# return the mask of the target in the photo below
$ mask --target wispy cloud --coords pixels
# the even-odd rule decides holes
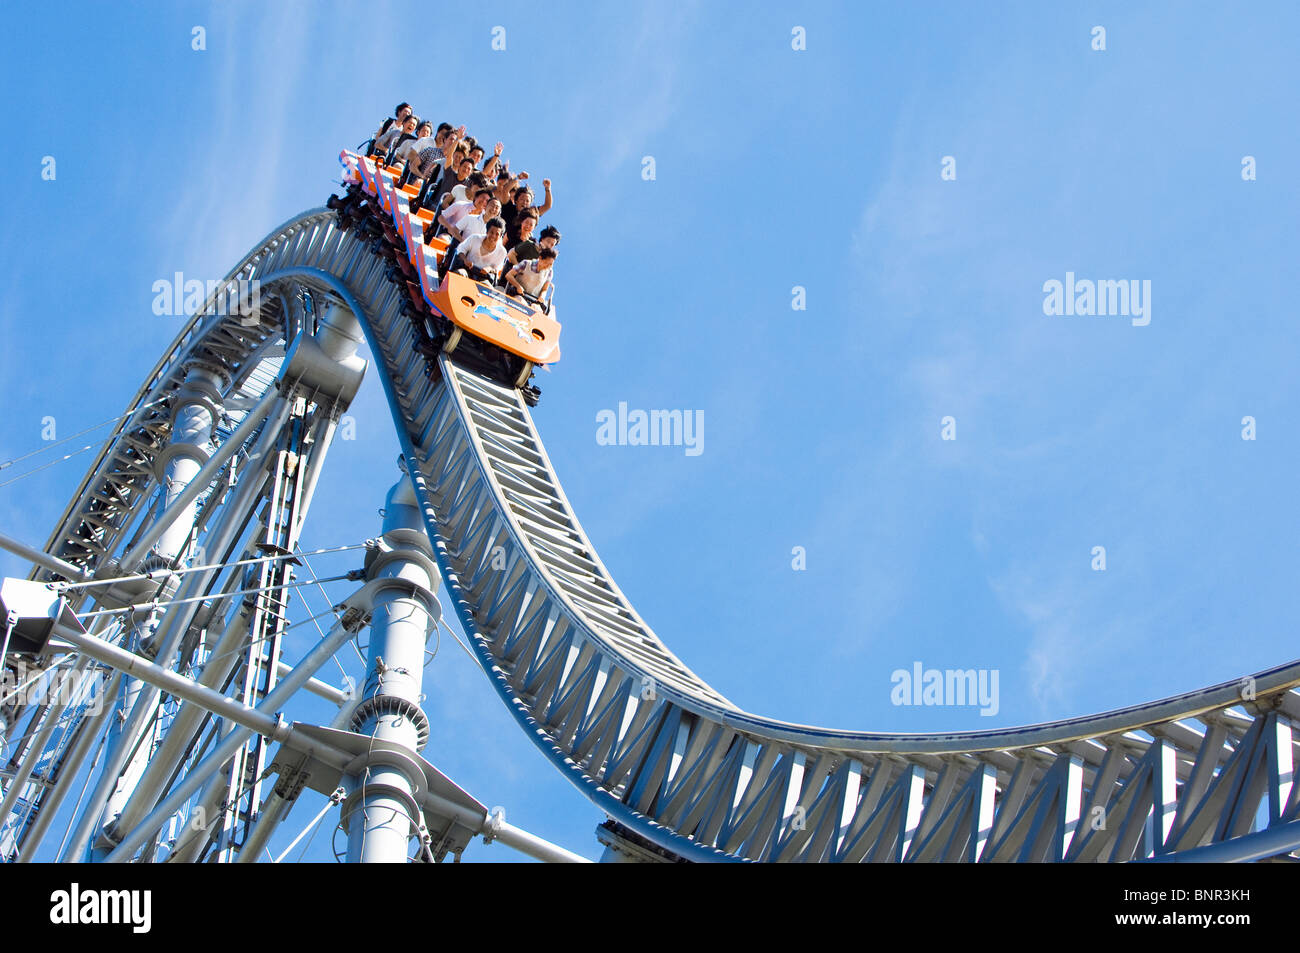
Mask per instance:
[[[211,7],[206,56],[216,61],[210,100],[202,106],[208,118],[200,161],[184,172],[171,217],[159,228],[173,248],[179,263],[221,274],[247,253],[251,244],[297,209],[286,209],[285,197],[306,163],[302,105],[311,99],[309,91],[322,69],[332,70],[315,39],[324,25],[315,22],[309,8],[287,3],[266,5],[220,4]],[[349,56],[356,62],[376,62],[388,40],[381,31],[362,31],[353,38]],[[368,15],[383,21],[383,11],[368,8]]]
[[[598,129],[600,148],[592,153],[586,168],[589,179],[581,194],[589,221],[597,221],[609,213],[618,190],[611,187],[611,180],[625,177],[668,126],[683,101],[681,56],[688,45],[700,5],[694,0],[663,8],[638,5],[635,24],[606,32],[605,37],[617,44],[622,54],[613,69],[602,70],[599,80],[575,90],[565,124],[564,138],[569,142],[585,141]]]

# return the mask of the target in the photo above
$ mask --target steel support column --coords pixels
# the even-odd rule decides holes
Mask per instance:
[[[425,643],[440,615],[435,593],[439,577],[410,480],[405,472],[389,492],[384,511],[384,530],[380,548],[368,554],[367,580],[375,585],[367,675],[352,723],[355,731],[379,741],[394,742],[416,755],[428,738],[427,719],[421,707]],[[342,811],[348,831],[348,862],[406,862],[409,842],[420,823],[420,810],[415,800],[416,779],[410,775],[416,762],[373,753],[359,773],[349,779],[349,794]]]

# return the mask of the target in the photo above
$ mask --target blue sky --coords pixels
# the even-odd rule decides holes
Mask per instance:
[[[881,731],[976,730],[1076,716],[1196,688],[1294,659],[1286,621],[1297,616],[1297,410],[1294,227],[1299,209],[1294,6],[958,4],[499,4],[468,6],[225,3],[70,5],[11,15],[4,40],[4,196],[0,461],[41,446],[41,418],[53,415],[62,437],[121,411],[182,321],[152,314],[152,282],[173,274],[216,279],[277,224],[323,202],[338,181],[337,150],[360,143],[399,99],[505,147],[514,168],[554,180],[553,222],[565,232],[556,269],[564,360],[545,377],[536,419],[569,497],[610,571],[647,621],[683,660],[743,709],[791,721]],[[426,671],[433,762],[513,822],[595,858],[598,813],[524,738],[472,662],[447,640]],[[358,439],[335,444],[303,545],[334,546],[373,536],[398,449],[373,371],[354,406]],[[891,705],[891,672],[924,666],[999,670],[1000,711]],[[596,414],[619,405],[704,411],[704,450],[597,445]],[[88,453],[0,490],[0,530],[41,544],[89,461]],[[1044,281],[1085,278],[1150,280],[1152,320],[1043,314]],[[287,842],[320,805],[305,798],[280,839]],[[506,848],[475,846],[465,859],[515,859]],[[1257,419],[1257,440],[1240,439],[1245,415]],[[206,51],[191,50],[193,26],[206,28]],[[1091,569],[1093,546],[1106,547],[1106,571]],[[506,27],[506,51],[492,50],[492,27]],[[940,439],[943,417],[955,417],[957,440]],[[806,288],[807,310],[792,310],[792,287]],[[56,181],[40,178],[45,155],[57,159]],[[1093,26],[1106,27],[1106,50],[1091,49]],[[26,568],[4,554],[0,572],[21,576]],[[940,179],[942,157],[955,158],[956,180]],[[1256,157],[1257,180],[1240,176],[1246,155]],[[792,548],[804,547],[807,569],[792,570]],[[793,27],[805,28],[806,50],[791,49]],[[643,156],[655,157],[655,180],[641,178]]]

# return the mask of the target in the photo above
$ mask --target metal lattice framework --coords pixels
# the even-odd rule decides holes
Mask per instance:
[[[1300,844],[1300,790],[1293,782],[1300,700],[1300,662],[1169,699],[1079,719],[998,731],[907,735],[841,731],[785,723],[743,712],[694,674],[645,624],[611,578],[571,510],[520,393],[441,356],[431,359],[415,349],[422,333],[405,303],[408,291],[369,240],[340,227],[334,213],[316,209],[275,230],[226,280],[257,279],[273,291],[255,323],[200,313],[155,368],[56,528],[46,550],[88,576],[114,567],[131,522],[142,515],[170,429],[169,402],[197,361],[229,380],[226,407],[249,408],[275,387],[309,424],[313,481],[339,412],[351,395],[309,393],[281,368],[287,342],[312,331],[312,316],[294,302],[316,298],[341,302],[360,320],[388,400],[433,560],[474,651],[505,704],[545,755],[611,818],[614,843],[645,842],[663,855],[695,860],[824,861],[1125,861],[1147,858],[1253,859],[1290,856]],[[21,846],[28,839],[79,733],[64,730],[62,748],[52,753],[53,736],[26,746],[20,763],[33,764]],[[280,757],[271,764],[282,778],[262,803],[308,786],[329,794],[338,778],[310,780],[310,759]],[[242,439],[275,442],[292,415],[268,414],[269,423]],[[237,496],[239,480],[225,473],[204,490],[212,503]],[[164,786],[124,811],[130,828],[161,802]],[[210,594],[209,616],[232,604],[230,583]],[[251,709],[270,689],[237,695]],[[258,814],[255,802],[245,807],[245,829]],[[310,492],[292,521],[304,520]]]

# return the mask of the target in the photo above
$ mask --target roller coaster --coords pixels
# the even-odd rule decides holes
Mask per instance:
[[[420,755],[430,734],[420,695],[425,641],[449,604],[500,699],[545,758],[608,817],[597,833],[608,861],[919,862],[1295,861],[1300,843],[1300,790],[1293,782],[1300,700],[1300,661],[1166,699],[1071,720],[982,732],[891,734],[803,726],[744,712],[699,677],[644,622],[606,570],[568,502],[530,414],[532,365],[558,361],[558,323],[537,304],[518,306],[436,276],[441,247],[426,241],[392,170],[345,152],[345,194],[276,228],[235,267],[149,373],[41,549],[3,536],[0,543],[34,565],[27,579],[6,579],[0,591],[8,685],[44,679],[51,690],[39,701],[8,691],[0,715],[8,754],[0,772],[0,855],[5,861],[254,862],[300,797],[339,811],[351,861],[442,861],[482,837],[552,862],[582,859],[505,822]],[[402,472],[386,498],[381,536],[364,544],[365,564],[317,645],[290,665],[282,649],[300,536],[329,447],[367,369],[362,343],[373,358],[402,451]],[[350,693],[316,679],[320,666],[369,629],[366,682]],[[278,713],[305,691],[338,707],[331,723],[286,722]],[[262,292],[253,314],[232,314],[217,304],[255,280]],[[476,296],[501,309],[475,324]]]

